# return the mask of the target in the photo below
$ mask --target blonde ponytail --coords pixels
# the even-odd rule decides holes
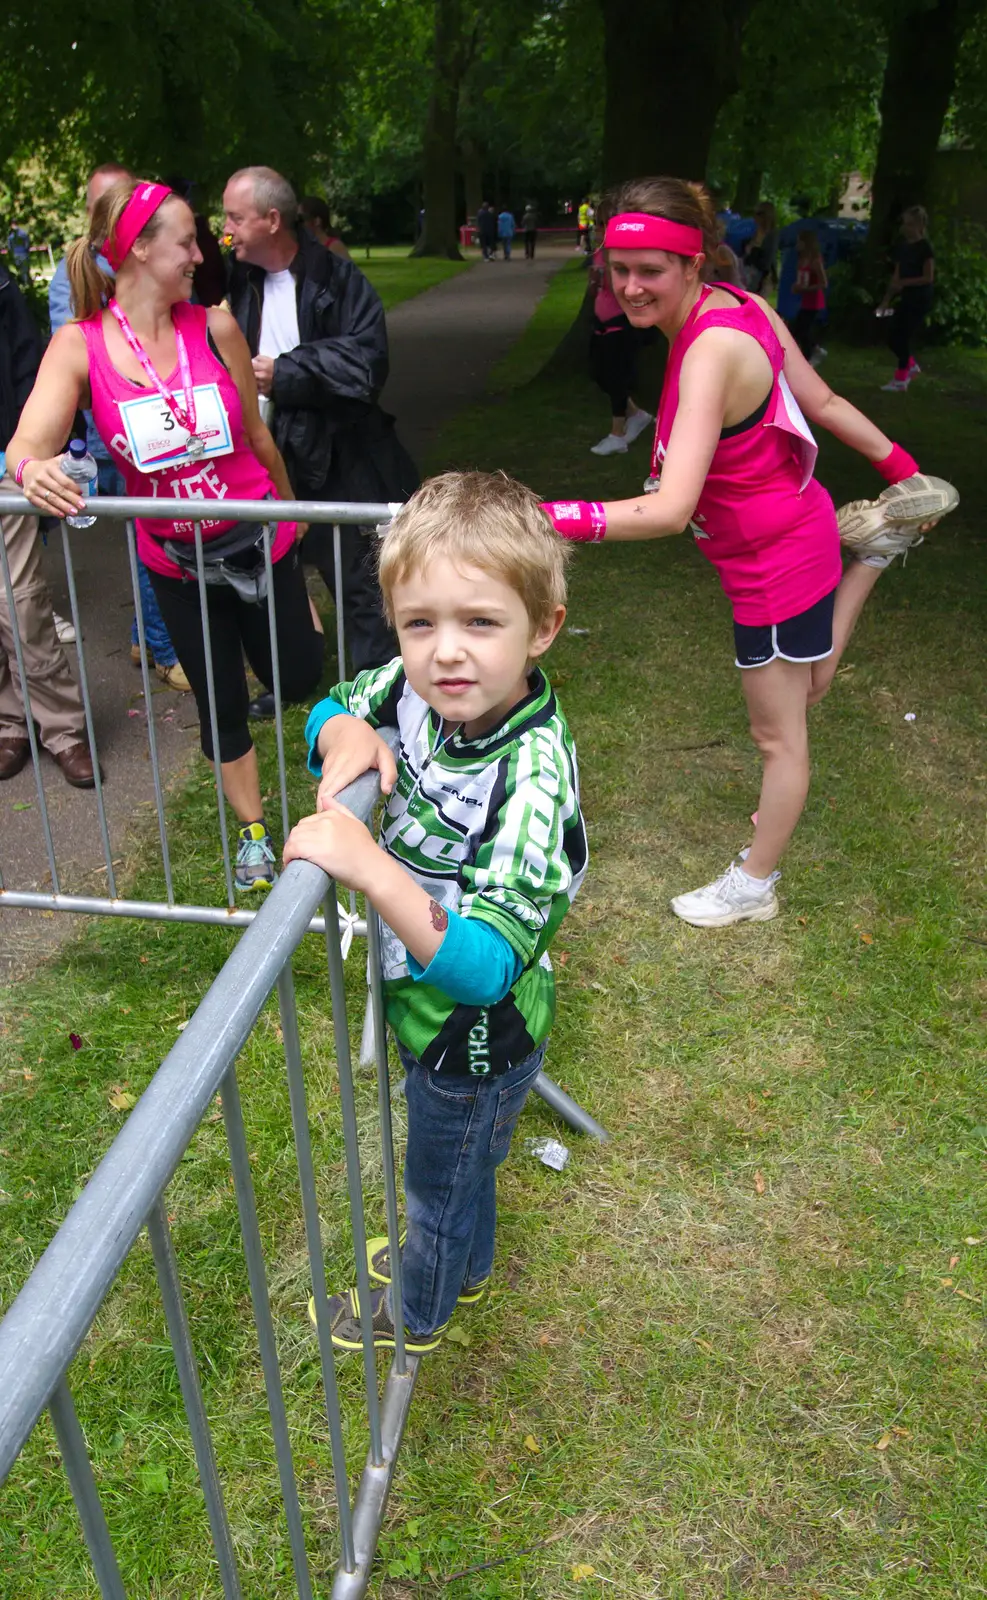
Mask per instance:
[[[89,236],[75,240],[66,253],[66,265],[75,320],[85,320],[97,314],[113,291],[113,280],[98,265]]]

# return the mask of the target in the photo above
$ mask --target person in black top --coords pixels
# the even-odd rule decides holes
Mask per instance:
[[[877,315],[886,315],[892,297],[899,296],[889,329],[888,342],[896,358],[896,369],[892,380],[882,387],[887,392],[903,392],[920,369],[911,352],[912,340],[931,309],[934,277],[934,251],[926,235],[927,213],[921,205],[907,207],[902,214],[901,239],[893,250],[894,270],[884,299]]]

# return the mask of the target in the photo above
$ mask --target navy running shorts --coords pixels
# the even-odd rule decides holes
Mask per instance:
[[[742,669],[750,669],[764,665],[777,658],[794,662],[810,662],[826,659],[833,651],[833,620],[836,588],[811,607],[791,618],[773,625],[756,626],[734,623],[736,658],[735,664]]]

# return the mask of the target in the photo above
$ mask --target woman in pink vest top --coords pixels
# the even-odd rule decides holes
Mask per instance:
[[[60,471],[59,456],[78,408],[90,408],[132,497],[214,498],[217,514],[201,522],[219,740],[224,792],[240,823],[236,877],[237,890],[265,889],[274,881],[274,850],[263,815],[257,760],[248,725],[248,692],[243,655],[267,688],[273,679],[260,524],[238,523],[221,514],[224,499],[293,499],[282,459],[258,412],[257,391],[246,342],[228,311],[191,305],[193,271],[201,262],[193,214],[186,202],[161,185],[124,179],[109,188],[93,209],[89,235],[69,250],[68,271],[78,320],[61,328],[51,342],[8,452],[28,499],[45,512],[63,517],[81,509],[77,487]],[[140,519],[136,523],[137,551],[147,567],[166,626],[196,697],[203,754],[214,758],[192,521]],[[322,673],[323,640],[309,603],[296,547],[296,524],[274,524],[271,545],[281,687],[284,700],[302,700],[314,691]],[[115,286],[99,269],[96,258],[103,251],[116,273]]]
[[[671,902],[675,913],[695,926],[723,926],[745,919],[766,920],[777,914],[778,864],[802,813],[810,782],[806,710],[825,695],[863,605],[884,568],[959,500],[952,486],[920,474],[916,462],[847,401],[835,395],[803,357],[785,324],[765,301],[738,288],[704,282],[703,266],[717,248],[716,218],[705,190],[672,177],[628,183],[618,195],[604,240],[614,295],[634,328],[659,327],[670,344],[649,481],[642,497],[609,503],[555,502],[543,506],[561,536],[582,541],[656,539],[689,530],[714,567],[733,608],[737,667],[741,667],[752,736],[763,757],[763,777],[753,843],[718,879]],[[857,502],[836,516],[831,498],[813,476],[816,446],[806,420],[823,426],[866,458],[890,485],[877,503]],[[840,534],[855,558],[842,566]]]

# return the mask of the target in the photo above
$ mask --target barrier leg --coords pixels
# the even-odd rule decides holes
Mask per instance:
[[[575,1130],[588,1135],[604,1143],[610,1138],[606,1131],[563,1090],[541,1070],[536,1078],[533,1086],[534,1090],[556,1114]]]

